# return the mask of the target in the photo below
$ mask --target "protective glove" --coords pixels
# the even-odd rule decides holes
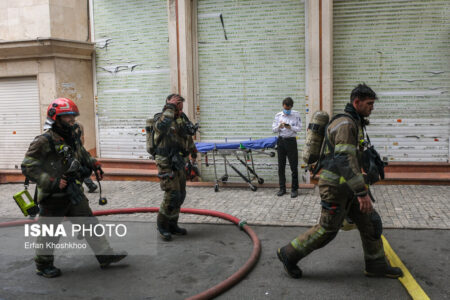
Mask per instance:
[[[104,173],[101,167],[101,165],[97,160],[94,164],[94,172],[96,176],[99,181],[103,179],[103,175]]]
[[[178,110],[176,105],[171,103],[168,103],[164,106],[163,111],[164,111],[168,109],[172,109],[175,112],[179,111]]]

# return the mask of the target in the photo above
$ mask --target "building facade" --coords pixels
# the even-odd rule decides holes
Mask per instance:
[[[41,0],[19,1],[0,1],[0,123],[0,168],[16,168],[31,138],[40,133],[45,116],[45,109],[52,99],[62,96],[73,98],[81,109],[81,121],[88,132],[86,146],[102,158],[149,159],[145,149],[145,120],[160,110],[167,95],[174,92],[182,94],[187,100],[185,110],[190,118],[200,122],[201,128],[197,140],[215,142],[261,138],[271,136],[272,117],[281,109],[281,100],[289,96],[295,100],[294,108],[301,113],[304,129],[313,112],[320,109],[333,113],[341,111],[348,100],[351,89],[358,83],[365,82],[380,95],[368,129],[372,142],[389,161],[424,162],[449,162],[450,110],[450,2],[443,0],[410,1],[352,0],[226,0],[146,0],[69,0],[63,1]],[[276,178],[276,159],[256,159],[257,167],[268,180]],[[26,108],[26,119],[20,116],[14,105]],[[299,136],[299,151],[304,143],[304,130]],[[205,177],[213,176],[203,167]]]
[[[20,169],[20,164],[25,152],[33,138],[41,133],[46,117],[47,106],[57,97],[68,97],[74,100],[80,108],[81,114],[79,121],[87,128],[91,129],[95,128],[92,69],[92,55],[94,48],[88,29],[89,20],[86,1],[2,1],[0,3],[0,141],[0,169]],[[88,135],[85,142],[88,149],[95,153],[95,135]]]

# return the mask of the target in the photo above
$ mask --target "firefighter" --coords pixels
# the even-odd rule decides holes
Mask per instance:
[[[360,83],[351,93],[350,102],[346,105],[344,113],[331,121],[325,133],[325,140],[323,168],[319,180],[319,189],[321,200],[321,215],[319,223],[308,230],[277,251],[277,255],[289,275],[294,278],[302,277],[302,270],[296,265],[299,261],[315,250],[325,246],[336,237],[346,215],[351,218],[359,230],[364,252],[365,266],[365,275],[371,276],[397,278],[403,275],[400,268],[391,267],[386,258],[381,238],[382,226],[380,217],[374,208],[361,170],[362,164],[362,152],[364,148],[364,130],[367,123],[366,119],[371,113],[374,107],[374,103],[377,98],[376,93],[368,86]]]
[[[155,116],[155,122],[154,124],[155,136],[154,135],[156,151],[155,160],[157,164],[161,188],[164,192],[164,197],[157,218],[157,228],[162,238],[167,241],[171,240],[172,234],[179,235],[187,235],[187,230],[178,226],[180,208],[184,201],[186,196],[186,177],[185,166],[190,157],[194,164],[198,153],[192,138],[195,134],[196,128],[183,112],[183,102],[186,100],[178,94],[172,94],[167,97],[162,114]]]
[[[88,224],[98,224],[98,220],[93,215],[87,199],[82,190],[81,186],[83,179],[91,175],[93,170],[101,178],[103,173],[100,165],[84,148],[76,131],[75,117],[79,115],[79,111],[76,105],[72,100],[65,98],[58,98],[49,105],[47,111],[46,130],[44,134],[36,137],[29,147],[22,164],[22,173],[29,179],[37,183],[37,200],[40,210],[39,223],[56,225],[60,223],[65,216],[72,217],[89,217],[82,220]],[[106,267],[110,264],[121,260],[126,257],[126,252],[115,254],[104,236],[86,235],[86,240],[94,252],[99,263],[102,268]],[[37,248],[35,260],[37,274],[48,278],[60,276],[62,271],[54,266],[53,247]],[[38,236],[36,243],[42,245],[58,243],[59,237]],[[74,172],[68,177],[69,170]]]

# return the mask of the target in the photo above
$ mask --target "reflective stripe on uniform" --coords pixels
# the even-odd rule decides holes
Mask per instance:
[[[331,183],[338,184],[342,184],[347,183],[350,188],[354,191],[361,190],[359,189],[363,186],[365,187],[364,179],[362,174],[357,175],[352,177],[350,180],[346,180],[343,176],[340,176],[328,170],[323,169],[320,175],[320,179],[324,180]]]
[[[26,156],[24,159],[22,164],[26,166],[39,164],[39,165],[41,164],[40,160],[34,158],[29,156]]]
[[[291,241],[291,244],[295,249],[303,254],[307,254],[305,253],[304,253],[306,249],[318,239],[324,235],[326,231],[321,225],[316,232],[315,232],[306,239],[307,240],[301,241],[297,238]]]
[[[324,169],[323,169],[320,175],[320,178],[326,181],[333,183],[339,183],[340,177],[340,176],[328,170]]]
[[[51,181],[50,176],[50,175],[44,172],[41,172],[41,173],[38,180],[38,185],[42,187],[47,188]]]
[[[295,239],[291,241],[291,244],[295,249],[301,251],[299,250],[301,247],[301,243],[298,238],[295,238]]]
[[[364,178],[362,174],[357,174],[359,175],[354,176],[350,179],[346,182],[353,191],[359,190],[357,189],[363,187],[365,188]]]
[[[337,144],[335,147],[334,152],[335,154],[340,153],[344,153],[349,154],[355,156],[356,154],[356,147],[355,145],[347,144]]]
[[[365,252],[364,255],[365,260],[373,260],[381,258],[386,256],[385,255],[384,248],[382,247],[375,253],[370,254]]]
[[[330,130],[330,134],[337,130],[337,129],[343,125],[347,124],[351,124],[354,123],[348,120],[344,120],[346,121],[343,121],[339,123],[333,128]]]

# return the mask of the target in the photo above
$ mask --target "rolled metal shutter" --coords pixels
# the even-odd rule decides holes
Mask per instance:
[[[224,142],[224,138],[236,140],[274,136],[271,127],[275,114],[282,110],[281,103],[284,98],[290,96],[295,100],[294,109],[301,113],[303,124],[305,120],[305,16],[304,2],[299,0],[230,1],[214,0],[199,0],[197,11],[200,119],[201,127],[201,141],[206,142]],[[272,181],[277,178],[276,158],[263,157],[256,160],[257,166],[264,178]],[[210,168],[204,168],[204,177],[212,176]],[[299,136],[299,145],[303,144],[305,130]]]
[[[401,1],[361,0],[334,1],[334,112],[338,114],[349,100],[351,90],[357,83],[365,82],[377,92],[379,99],[370,118],[371,124],[367,129],[373,143],[382,155],[393,161],[428,161],[445,162],[449,160],[450,97],[450,2],[441,0]]]
[[[100,156],[106,158],[125,158],[132,159],[149,157],[145,145],[145,120],[160,111],[170,90],[168,47],[168,35],[167,2],[159,0],[146,1],[130,0],[125,1],[113,0],[94,0],[94,21],[96,48],[96,61],[99,139]]]
[[[7,169],[20,169],[20,165],[29,146],[35,137],[41,134],[39,95],[37,81],[35,77],[27,77],[25,78],[16,78],[0,79],[0,168]]]

